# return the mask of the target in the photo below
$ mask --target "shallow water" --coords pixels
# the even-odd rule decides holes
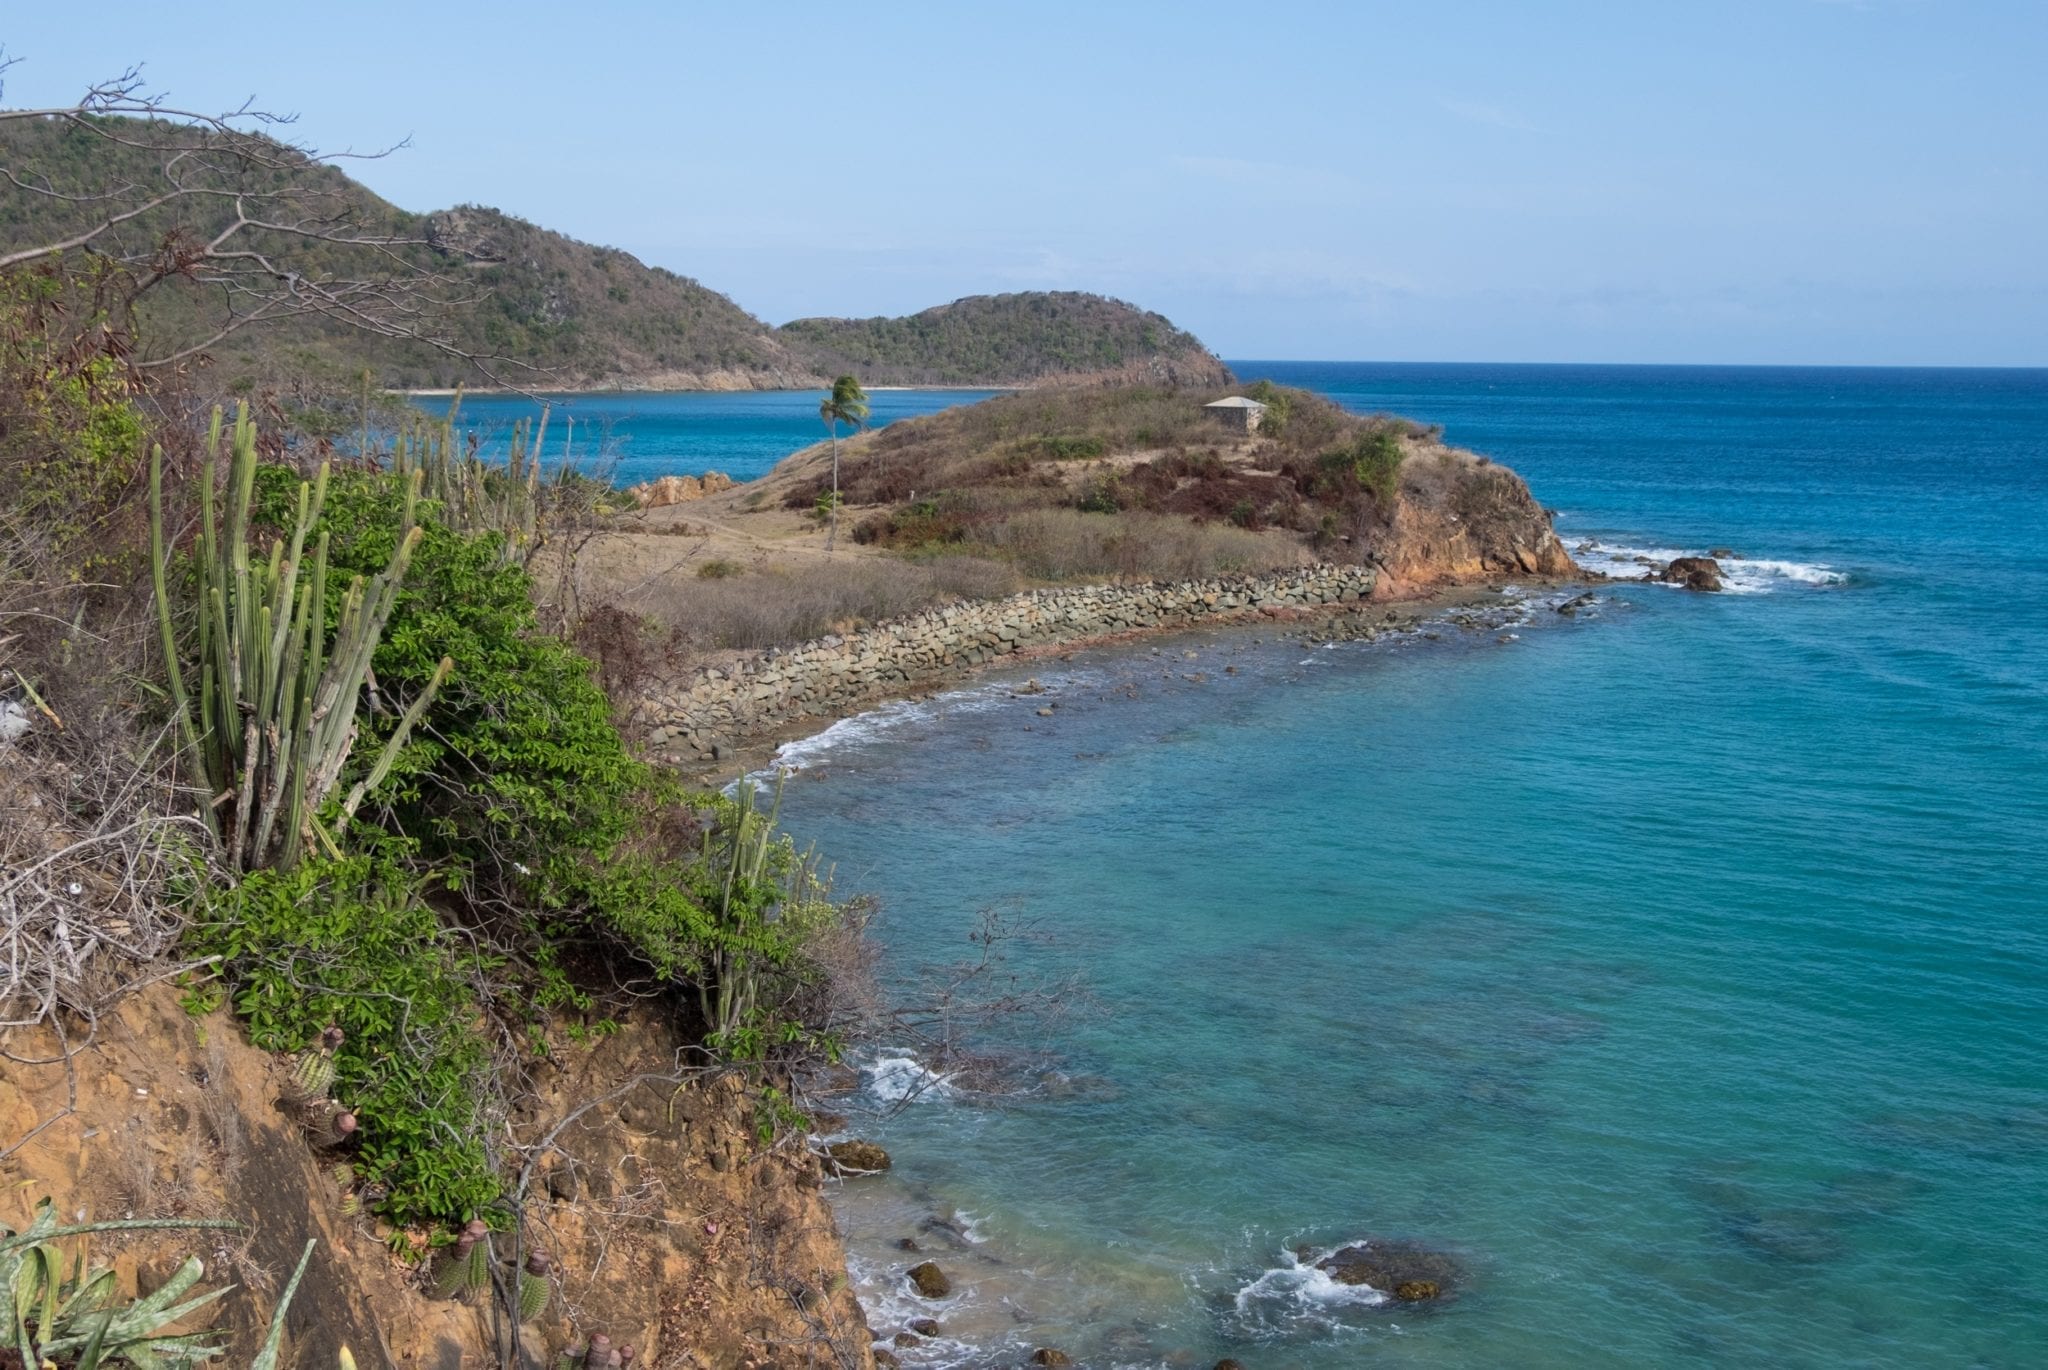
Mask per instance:
[[[546,443],[549,463],[563,459],[565,442],[570,456],[587,469],[604,469],[620,484],[633,484],[667,474],[699,475],[713,469],[740,481],[758,478],[791,453],[829,437],[817,414],[824,391],[766,391],[758,392],[605,392],[542,396],[551,406]],[[465,396],[460,409],[464,429],[477,433],[488,451],[501,451],[515,421],[535,419],[541,406],[534,400],[514,395]],[[871,427],[989,397],[995,390],[876,390],[870,393]],[[422,395],[416,402],[436,416],[447,413],[448,398]]]
[[[1538,599],[1502,603],[1487,624],[1321,648],[1252,631],[1205,634],[1033,667],[1052,695],[1011,698],[1004,675],[928,706],[898,706],[799,747],[785,817],[840,860],[839,885],[883,898],[883,933],[903,969],[962,960],[979,909],[1032,925],[1008,960],[1026,978],[1082,973],[1089,994],[1050,1030],[1058,1073],[1001,1106],[945,1088],[852,1127],[892,1148],[894,1172],[846,1185],[840,1208],[878,1330],[931,1310],[950,1334],[907,1362],[993,1366],[1048,1342],[1093,1365],[1208,1364],[1229,1353],[1251,1366],[2023,1366],[2048,1349],[2048,1052],[2048,840],[2048,654],[2037,590],[2048,567],[2048,374],[1271,366],[1236,364],[1430,421],[1524,473],[1574,545],[1745,553],[1731,596],[1622,584],[1575,618]],[[1378,1303],[1300,1270],[1294,1252],[1374,1236],[1418,1239],[1457,1255],[1467,1277],[1441,1304]],[[961,1288],[935,1311],[902,1291],[900,1238],[919,1240]]]

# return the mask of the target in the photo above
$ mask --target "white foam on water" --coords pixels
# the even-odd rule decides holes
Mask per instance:
[[[1369,1286],[1342,1283],[1316,1265],[1342,1246],[1325,1250],[1283,1254],[1283,1265],[1268,1268],[1238,1290],[1234,1301],[1240,1315],[1254,1315],[1264,1307],[1323,1313],[1342,1306],[1375,1307],[1385,1304],[1390,1296]]]
[[[1810,563],[1781,559],[1730,556],[1716,559],[1721,568],[1725,594],[1764,594],[1795,586],[1823,586],[1847,583],[1849,574],[1822,563]],[[1706,550],[1605,544],[1589,538],[1569,547],[1573,559],[1583,568],[1618,579],[1642,579],[1678,557],[1710,555]]]
[[[1735,593],[1770,593],[1787,582],[1811,586],[1835,585],[1848,582],[1848,574],[1822,564],[1766,559],[1731,559],[1721,561],[1725,591]]]
[[[947,1098],[956,1094],[949,1077],[929,1070],[912,1055],[881,1055],[859,1064],[859,1069],[869,1094],[882,1103],[896,1104],[916,1100]]]
[[[751,780],[772,780],[778,773],[807,769],[821,764],[833,751],[879,740],[899,730],[949,715],[983,712],[1038,697],[1021,693],[1023,681],[1007,678],[948,691],[923,699],[893,701],[836,722],[813,735],[780,745],[770,765],[750,775]],[[1071,671],[1037,677],[1045,695],[1086,683],[1092,678],[1089,672]]]

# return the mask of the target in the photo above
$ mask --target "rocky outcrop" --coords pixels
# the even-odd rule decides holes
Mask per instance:
[[[1690,556],[1674,559],[1659,570],[1654,577],[1661,582],[1679,585],[1691,590],[1707,592],[1717,592],[1723,589],[1722,569],[1713,557]]]
[[[1460,1285],[1465,1277],[1461,1265],[1447,1254],[1412,1242],[1372,1240],[1345,1247],[1316,1262],[1317,1267],[1342,1284],[1370,1287],[1403,1302],[1419,1302],[1437,1299]]]
[[[871,700],[1026,651],[1143,630],[1192,626],[1260,615],[1279,617],[1301,609],[1357,603],[1372,598],[1378,578],[1373,568],[1325,564],[1262,575],[1179,582],[1082,586],[1038,590],[999,600],[960,603],[844,636],[832,636],[653,687],[641,706],[656,753],[680,762],[721,759],[737,738],[768,732],[799,719],[844,712]]]
[[[952,1293],[952,1282],[935,1262],[927,1261],[909,1269],[905,1274],[920,1297],[934,1300],[943,1299]]]
[[[828,1144],[824,1149],[828,1167],[837,1175],[878,1174],[891,1168],[891,1158],[885,1149],[873,1143],[859,1140],[844,1140]]]
[[[699,500],[732,488],[735,482],[723,473],[711,471],[700,477],[684,475],[667,475],[628,488],[626,493],[642,509],[661,508]]]
[[[1519,576],[1570,577],[1581,574],[1553,529],[1551,518],[1516,472],[1459,450],[1435,447],[1411,453],[1402,466],[1399,498],[1386,533],[1374,542],[1373,557],[1386,572],[1379,591],[1383,598],[1408,598],[1434,588]]]

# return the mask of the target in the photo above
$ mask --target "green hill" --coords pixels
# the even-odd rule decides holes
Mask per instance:
[[[829,372],[849,371],[878,384],[1027,384],[1038,381],[1110,374],[1136,380],[1200,386],[1228,383],[1229,373],[1199,340],[1162,316],[1104,296],[1075,292],[1033,292],[969,297],[903,318],[840,319],[807,317],[787,324],[778,332],[793,350]]]
[[[36,195],[0,177],[0,243],[12,248],[56,241],[88,227],[109,210],[140,205],[166,187],[164,145],[194,148],[177,173],[186,184],[266,196],[261,213],[271,221],[350,225],[351,232],[408,240],[388,250],[246,229],[234,241],[268,251],[311,280],[369,280],[407,273],[424,285],[420,329],[469,355],[493,358],[490,370],[507,383],[538,388],[718,389],[809,388],[849,369],[874,384],[1013,385],[1088,372],[1190,384],[1214,384],[1227,374],[1198,341],[1161,317],[1100,296],[1069,293],[973,297],[902,319],[802,320],[779,330],[695,280],[478,205],[418,214],[389,204],[333,165],[316,164],[265,138],[223,144],[185,126],[132,120],[105,121],[111,139],[54,118],[0,121],[0,169],[57,193]],[[413,339],[375,335],[332,317],[302,315],[236,333],[204,349],[217,376],[229,382],[346,381],[366,369],[385,387],[436,388],[485,380],[464,358]],[[93,240],[93,250],[128,260],[165,256],[166,246],[208,240],[233,219],[233,196],[211,193],[172,200]],[[142,310],[144,355],[167,358],[217,331],[234,296],[221,283],[172,278],[151,289]]]

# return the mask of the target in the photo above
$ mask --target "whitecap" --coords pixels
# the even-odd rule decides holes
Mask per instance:
[[[1788,582],[1808,586],[1842,585],[1850,579],[1848,574],[1824,564],[1768,559],[1731,559],[1721,561],[1725,591],[1735,593],[1769,593]]]
[[[1240,1315],[1308,1313],[1323,1314],[1340,1307],[1376,1307],[1388,1303],[1388,1295],[1367,1285],[1343,1283],[1316,1264],[1340,1248],[1283,1253],[1283,1264],[1266,1269],[1238,1290],[1233,1301]]]
[[[1021,681],[1007,678],[943,692],[923,699],[893,701],[837,721],[814,735],[781,744],[769,766],[747,777],[756,781],[771,780],[779,774],[819,766],[832,752],[883,739],[894,732],[950,715],[983,712],[1019,702]],[[1038,677],[1045,694],[1090,682],[1092,673],[1076,671]]]
[[[1849,574],[1829,565],[1781,559],[1731,556],[1716,558],[1721,568],[1724,592],[1736,594],[1763,594],[1794,586],[1822,586],[1842,584],[1850,580]],[[1571,556],[1584,569],[1619,579],[1642,579],[1676,558],[1711,555],[1707,550],[1611,545],[1588,539],[1572,547]]]

